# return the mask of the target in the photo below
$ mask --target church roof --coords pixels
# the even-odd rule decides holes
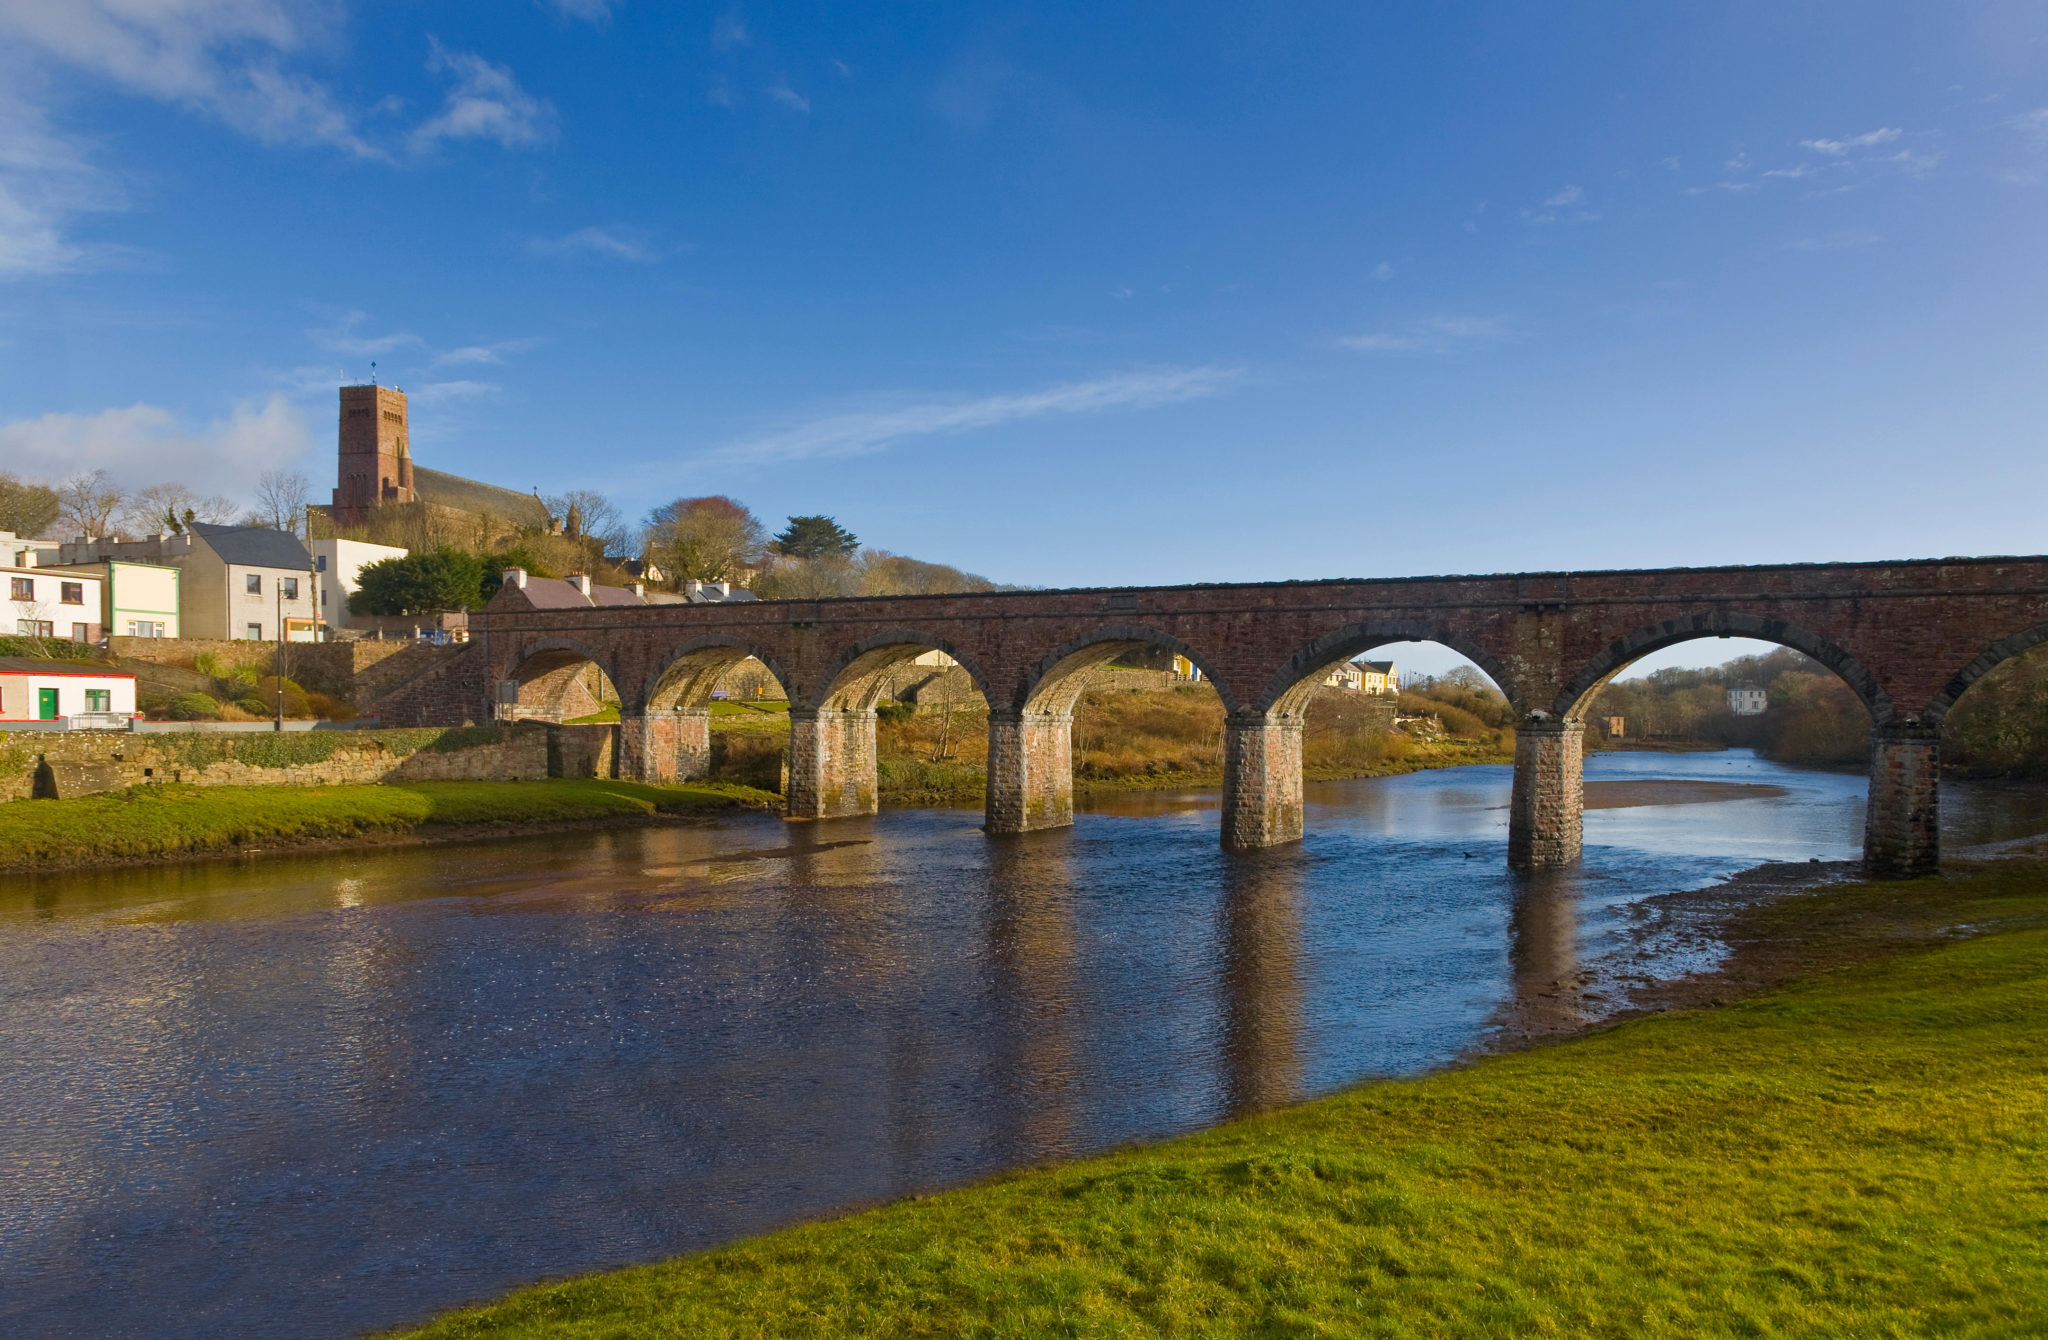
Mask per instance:
[[[546,516],[544,506],[535,496],[421,466],[415,462],[412,473],[414,490],[422,502],[474,514],[487,513],[516,524],[540,524]]]

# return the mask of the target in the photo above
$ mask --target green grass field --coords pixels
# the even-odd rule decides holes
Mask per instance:
[[[1849,963],[1732,1007],[1647,1018],[1589,1037],[1413,1081],[1380,1083],[1200,1135],[793,1229],[669,1263],[540,1287],[409,1333],[416,1337],[881,1336],[1887,1337],[2043,1335],[2048,1319],[2048,869],[2012,863],[1911,885],[1860,885],[1786,900],[1752,915],[1748,931],[1773,946]]]
[[[472,781],[318,787],[209,787],[157,785],[67,800],[32,800],[0,805],[0,870],[187,854],[458,827],[528,825],[629,819],[779,803],[775,796],[724,783],[657,786],[618,781],[556,780],[517,782]]]

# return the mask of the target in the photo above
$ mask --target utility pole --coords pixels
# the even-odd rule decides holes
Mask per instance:
[[[283,589],[282,579],[274,575],[272,579],[276,602],[276,660],[275,677],[276,701],[275,732],[282,733],[284,729],[285,632],[284,614],[282,609]]]

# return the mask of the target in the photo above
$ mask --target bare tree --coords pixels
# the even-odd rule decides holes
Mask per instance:
[[[73,535],[100,537],[106,535],[112,520],[125,501],[125,495],[103,468],[76,474],[65,480],[59,490],[59,519]]]
[[[251,514],[256,524],[302,536],[306,509],[311,499],[311,484],[302,472],[279,469],[266,472],[258,478],[255,508]]]
[[[40,657],[50,656],[49,641],[54,635],[54,626],[50,619],[48,607],[33,595],[36,588],[33,579],[27,579],[25,589],[30,593],[26,596],[14,595],[11,602],[16,616],[15,633],[27,646],[30,655]]]
[[[123,526],[136,534],[164,533],[181,534],[193,523],[226,524],[234,521],[239,510],[233,501],[217,495],[199,496],[181,483],[167,482],[141,489],[127,499],[120,516]]]
[[[589,490],[575,490],[564,494],[547,496],[542,501],[552,517],[560,520],[565,538],[587,542],[598,550],[597,557],[625,549],[629,530],[618,507],[602,494]]]

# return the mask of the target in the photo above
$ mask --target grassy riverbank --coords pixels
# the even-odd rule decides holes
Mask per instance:
[[[157,785],[66,800],[39,800],[0,805],[0,870],[89,865],[294,845],[580,825],[614,824],[780,802],[778,797],[727,784],[656,786],[614,781],[560,780],[519,782],[473,781],[315,787],[208,787]]]
[[[1738,959],[1770,959],[1805,979],[1725,1009],[1645,1018],[1581,1040],[1498,1057],[1418,1081],[1381,1083],[1204,1134],[798,1228],[665,1264],[542,1287],[410,1333],[418,1340],[464,1337],[1344,1335],[1397,1336],[1879,1336],[2036,1334],[2048,1290],[2048,865],[2009,861],[1921,883],[1849,886],[1765,904],[1737,918]]]

